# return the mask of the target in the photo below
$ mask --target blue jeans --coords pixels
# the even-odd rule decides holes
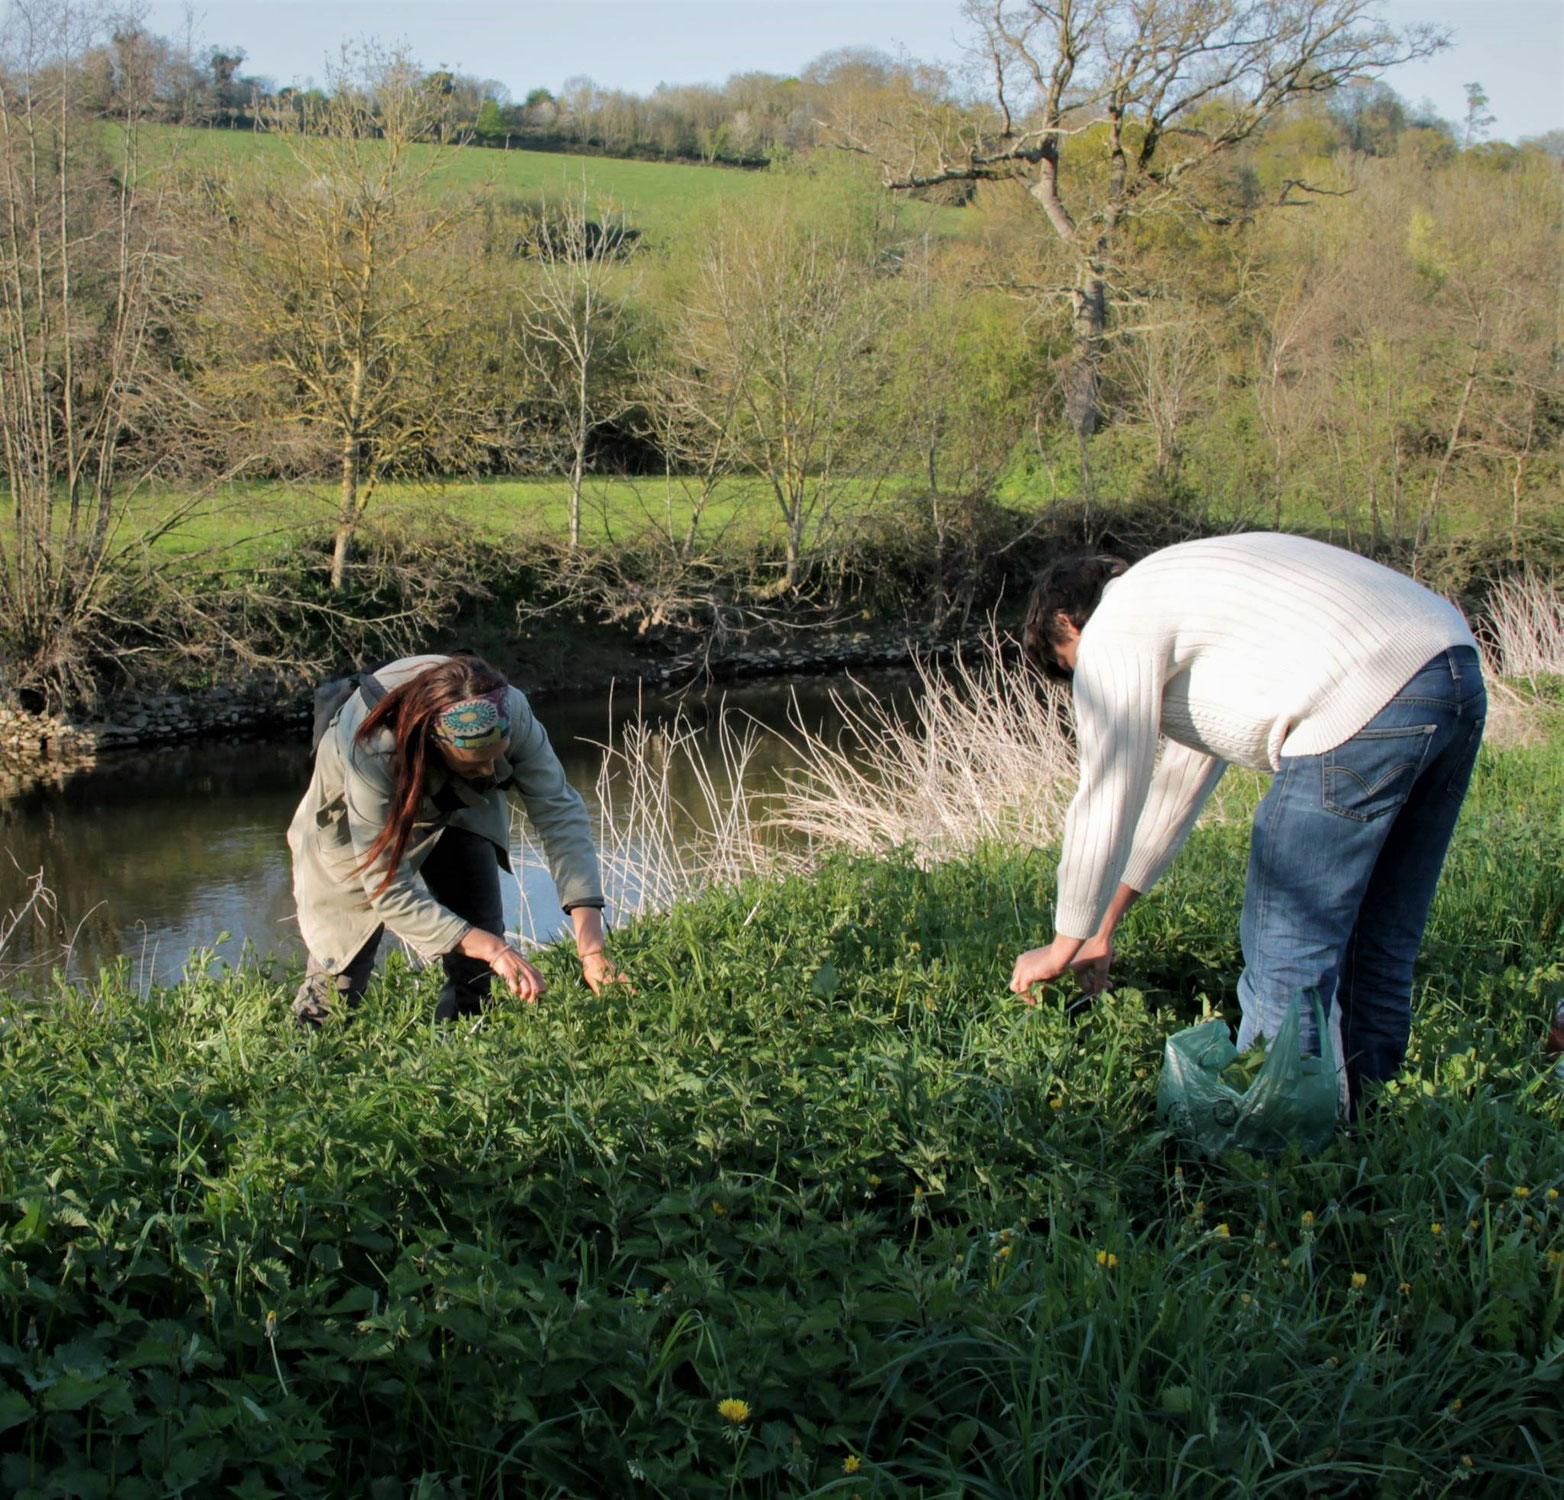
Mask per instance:
[[[1463,645],[1441,652],[1416,673],[1366,726],[1341,745],[1320,755],[1285,757],[1257,811],[1252,835],[1241,930],[1245,967],[1239,983],[1241,1048],[1276,1032],[1297,991],[1314,985],[1335,1004],[1350,1096],[1357,1100],[1364,1080],[1389,1080],[1401,1067],[1410,1034],[1412,973],[1443,862],[1480,745],[1486,713],[1486,695],[1476,651]],[[1318,1052],[1318,1032],[1312,1013],[1302,1017],[1302,1050]]]

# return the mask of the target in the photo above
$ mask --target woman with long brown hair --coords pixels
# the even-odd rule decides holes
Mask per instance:
[[[521,998],[535,1001],[544,991],[543,977],[504,937],[498,870],[508,864],[508,793],[521,803],[539,836],[564,910],[570,915],[584,980],[595,993],[622,979],[604,953],[603,898],[587,814],[525,698],[500,673],[476,656],[425,656],[399,660],[360,680],[326,724],[317,747],[312,781],[288,831],[299,923],[309,955],[306,977],[293,1004],[300,1025],[319,1026],[338,1000],[355,1007],[366,988],[382,934],[387,927],[425,959],[440,958],[447,974],[435,1014],[438,1020],[478,1013],[496,974]]]

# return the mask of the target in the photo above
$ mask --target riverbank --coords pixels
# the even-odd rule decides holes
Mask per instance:
[[[1156,1127],[1155,1090],[1163,1039],[1212,1005],[1231,1012],[1245,823],[1203,825],[1163,885],[1126,918],[1115,993],[1078,1018],[1055,987],[1032,1009],[1005,990],[1010,961],[1050,920],[1048,855],[999,851],[938,866],[833,859],[807,877],[754,881],[629,925],[614,940],[636,992],[593,1000],[561,951],[540,956],[552,993],[536,1008],[503,1004],[479,1027],[431,1031],[434,974],[392,964],[355,1022],[307,1039],[288,1027],[286,987],[256,970],[216,968],[144,995],[112,972],[87,989],[8,1001],[0,1058],[0,1426],[0,1487],[22,1496],[70,1474],[85,1493],[265,1491],[315,1498],[365,1493],[635,1493],[671,1497],[1027,1493],[1041,1471],[1081,1496],[1338,1491],[1556,1495],[1564,1294],[1564,1094],[1546,1078],[1539,1045],[1564,930],[1564,741],[1483,755],[1424,947],[1409,1068],[1369,1129],[1308,1160],[1202,1162],[1180,1152]]]
[[[311,721],[313,684],[265,679],[185,693],[130,693],[116,699],[101,716],[66,717],[30,714],[0,707],[0,794],[12,794],[94,764],[119,752],[210,740],[288,735],[306,732]],[[883,627],[845,632],[824,632],[793,641],[718,654],[698,649],[656,659],[627,645],[564,654],[552,651],[523,656],[513,638],[492,637],[481,647],[534,702],[545,703],[616,687],[634,695],[640,691],[663,693],[701,685],[904,665],[917,658],[945,660],[958,651],[986,650],[984,634],[973,632],[956,639],[937,639],[931,632]],[[430,649],[455,650],[462,642],[441,641]]]

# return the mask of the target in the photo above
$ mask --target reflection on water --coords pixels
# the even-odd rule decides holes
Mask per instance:
[[[294,967],[301,961],[284,832],[311,773],[307,745],[295,743],[216,743],[115,756],[99,768],[0,801],[0,924],[23,904],[40,869],[55,906],[44,923],[30,916],[17,927],[0,958],[0,966],[64,959],[72,977],[86,976],[122,957],[141,984],[177,982],[194,950],[236,962],[247,949]],[[786,737],[791,699],[806,725],[830,732],[839,724],[830,693],[904,697],[910,688],[903,673],[871,673],[858,676],[742,686],[717,693],[645,700],[638,708],[649,721],[681,713],[713,744],[722,714],[746,715],[775,730],[746,767],[748,789],[765,790],[796,762]],[[590,801],[604,752],[639,705],[622,695],[541,704],[538,708],[571,781]],[[507,922],[541,938],[564,927],[547,872],[518,860],[523,889],[506,879]],[[679,801],[695,802],[696,788],[674,786]]]

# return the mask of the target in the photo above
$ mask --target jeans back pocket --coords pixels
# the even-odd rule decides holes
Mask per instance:
[[[1398,810],[1407,800],[1427,758],[1438,726],[1432,724],[1364,729],[1339,746],[1323,755],[1323,805],[1327,810],[1356,821],[1368,822]]]

